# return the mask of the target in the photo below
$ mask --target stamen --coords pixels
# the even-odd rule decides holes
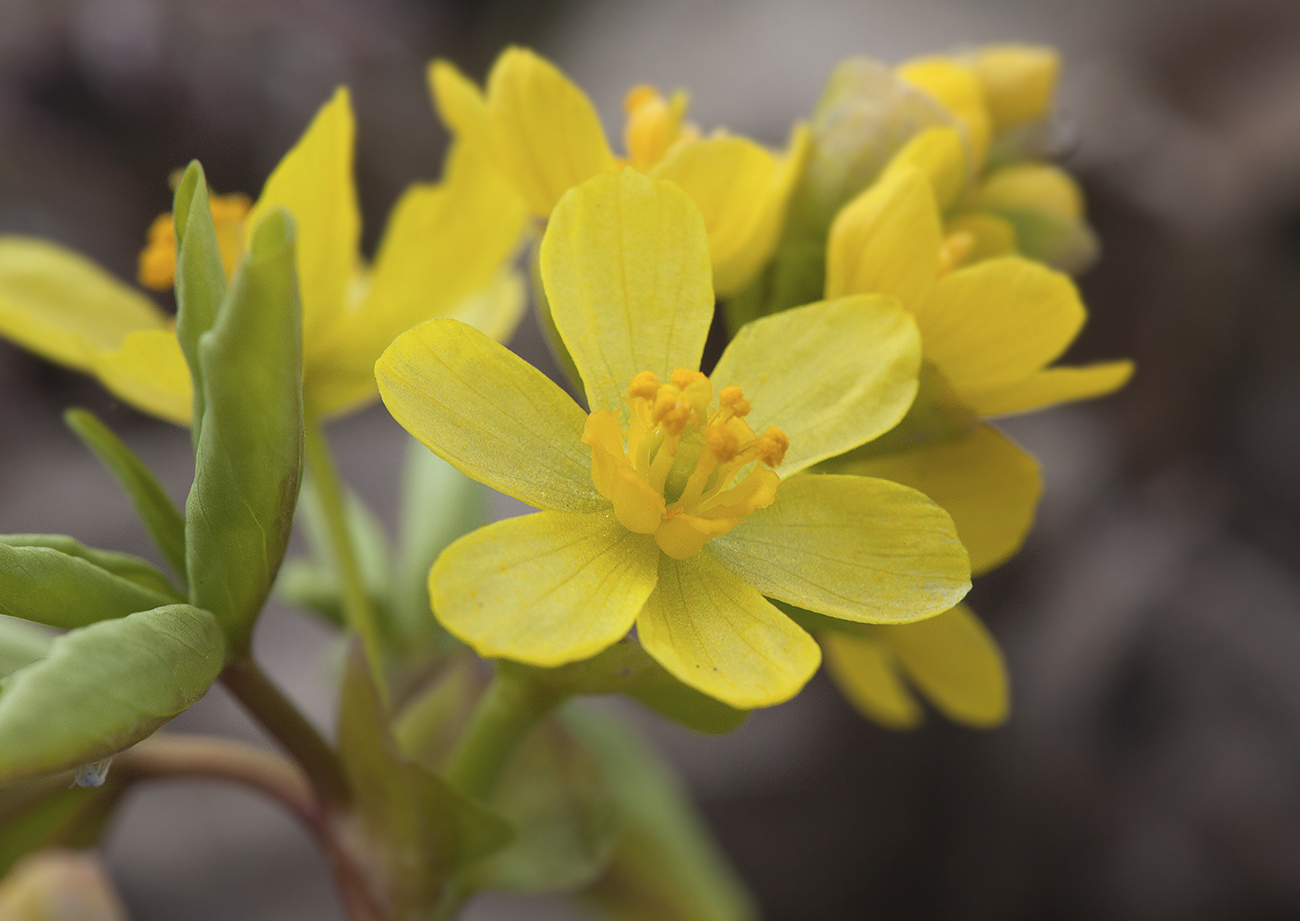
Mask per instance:
[[[582,439],[593,448],[593,477],[602,493],[613,502],[620,521],[639,533],[653,533],[663,552],[681,560],[698,551],[708,540],[730,530],[753,511],[771,504],[779,478],[769,469],[780,465],[790,444],[782,431],[772,426],[758,437],[743,419],[752,410],[740,387],[730,386],[720,391],[717,409],[710,412],[713,386],[706,375],[691,369],[675,369],[666,384],[650,371],[634,376],[627,389],[628,420],[624,452],[609,424],[618,425],[608,413]],[[740,483],[732,483],[737,476],[748,470]]]

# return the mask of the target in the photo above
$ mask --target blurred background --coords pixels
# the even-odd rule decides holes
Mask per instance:
[[[1061,110],[1079,138],[1069,164],[1085,185],[1104,258],[1081,282],[1092,320],[1068,359],[1136,358],[1139,374],[1118,397],[1008,422],[1005,428],[1043,461],[1047,487],[1037,529],[1016,561],[979,580],[970,599],[1007,651],[1015,709],[1007,727],[981,734],[932,717],[916,732],[892,734],[861,720],[820,677],[794,703],[757,714],[731,737],[699,737],[641,714],[637,718],[681,771],[721,843],[772,919],[1263,919],[1300,917],[1300,4],[1285,0],[803,0],[678,0],[659,3],[577,0],[0,0],[0,230],[58,239],[130,279],[149,221],[170,207],[169,172],[198,156],[217,190],[255,192],[336,84],[350,84],[359,121],[358,171],[368,250],[402,186],[438,175],[445,136],[428,105],[423,65],[440,54],[479,79],[504,43],[526,43],[553,59],[590,92],[610,125],[621,125],[621,94],[636,81],[691,88],[693,118],[777,144],[811,106],[836,59],[862,53],[894,62],[915,54],[1004,39],[1053,43],[1066,54]],[[173,783],[136,790],[107,838],[108,863],[137,919],[340,919],[322,859],[292,821],[255,797],[223,786]],[[0,343],[0,532],[65,532],[96,546],[151,553],[125,499],[59,422],[63,407],[88,405],[128,440],[183,499],[191,467],[187,435],[114,403],[95,384]],[[276,609],[259,628],[258,654],[323,726],[331,723],[333,639],[306,616]],[[377,407],[332,427],[345,477],[391,521],[406,434]],[[472,920],[587,918],[559,901],[491,897],[470,910]],[[175,727],[255,738],[255,730],[217,689]],[[535,326],[526,322],[513,347],[536,363],[550,362]]]

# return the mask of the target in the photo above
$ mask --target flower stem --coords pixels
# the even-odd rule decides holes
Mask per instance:
[[[345,615],[350,628],[360,636],[367,660],[384,706],[389,707],[389,691],[384,677],[382,647],[378,618],[364,585],[344,506],[344,496],[331,450],[317,418],[308,412],[304,417],[306,459],[326,521],[330,541],[344,592],[343,603]]]
[[[517,748],[533,727],[548,713],[562,702],[563,698],[520,679],[512,673],[498,668],[491,683],[478,702],[466,728],[451,754],[445,775],[448,782],[462,792],[482,800],[490,799]]]
[[[232,661],[222,673],[221,681],[256,720],[283,745],[303,769],[323,804],[331,810],[343,809],[350,800],[350,790],[338,757],[332,748],[283,693],[265,674],[251,657],[246,656]]]

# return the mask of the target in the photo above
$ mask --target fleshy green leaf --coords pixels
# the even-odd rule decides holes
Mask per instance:
[[[0,535],[0,543],[15,547],[48,548],[87,561],[108,572],[151,592],[164,596],[170,601],[183,601],[184,597],[173,587],[164,574],[147,561],[128,554],[87,547],[74,539],[64,535],[37,534]]]
[[[197,449],[195,478],[186,507],[186,551],[191,600],[214,613],[235,643],[245,640],[276,576],[290,532],[300,482],[303,436],[300,308],[294,269],[294,237],[292,219],[282,211],[264,217],[253,239],[251,250],[240,264],[214,326],[199,339],[205,407]]]
[[[617,921],[743,921],[757,917],[756,907],[691,806],[689,795],[659,755],[625,723],[584,708],[571,707],[564,712],[563,721],[601,762],[622,814],[624,833],[612,861],[603,876],[579,895]]]
[[[51,631],[32,623],[0,615],[0,679],[38,660],[46,655],[55,636]]]
[[[173,206],[173,218],[177,248],[175,295],[177,304],[176,336],[189,368],[193,387],[192,440],[197,447],[201,422],[204,415],[202,373],[198,350],[200,337],[213,326],[226,293],[227,283],[214,222],[211,211],[206,180],[201,164],[196,160],[190,163],[176,189]],[[179,571],[184,572],[183,562]]]
[[[565,890],[590,882],[605,866],[615,846],[619,828],[617,807],[601,764],[555,722],[547,721],[533,730],[517,751],[491,804],[515,829],[515,838],[508,846],[471,871],[470,882],[474,888],[537,892]]]
[[[75,630],[56,639],[45,657],[0,681],[0,784],[63,770],[104,759],[144,738],[201,698],[222,670],[226,643],[213,615],[188,605],[167,605]]]
[[[65,422],[81,440],[119,481],[153,541],[175,572],[184,578],[186,570],[185,555],[185,529],[184,518],[152,472],[136,454],[93,414],[86,410],[72,409],[64,413]]]
[[[477,803],[459,793],[431,771],[400,754],[388,727],[387,718],[359,647],[353,645],[343,681],[338,743],[346,774],[356,795],[360,832],[367,837],[369,846],[363,851],[374,864],[372,871],[385,881],[392,917],[425,917],[440,902],[449,879],[461,869],[508,844],[511,836],[509,825]]]
[[[90,560],[44,545],[13,546],[6,540],[0,542],[0,613],[65,629],[80,627],[172,603],[178,600],[173,591],[156,591],[99,566]],[[19,539],[40,539],[46,536],[17,535]],[[144,561],[136,561],[140,567],[149,567]]]

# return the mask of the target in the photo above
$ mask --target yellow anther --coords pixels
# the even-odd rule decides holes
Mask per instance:
[[[782,462],[789,447],[789,440],[783,431],[774,426],[770,426],[757,440],[757,446],[760,459],[769,467],[776,467]]]
[[[679,389],[670,385],[661,385],[655,395],[651,414],[654,421],[658,422],[662,420],[667,413],[677,407],[681,394]]]
[[[593,483],[612,502],[619,521],[635,533],[652,534],[661,550],[674,559],[685,559],[700,550],[711,538],[727,533],[753,511],[771,505],[780,476],[755,461],[774,467],[783,461],[789,442],[784,434],[774,426],[758,437],[742,418],[751,409],[739,387],[726,387],[719,395],[719,405],[710,413],[714,387],[706,375],[690,369],[676,369],[666,384],[648,371],[634,376],[627,389],[629,413],[624,429],[620,414],[604,408],[589,416],[582,442],[592,447]]]
[[[728,409],[736,416],[742,418],[748,415],[751,410],[751,404],[744,399],[742,389],[735,385],[724,387],[719,396],[719,402],[721,407]]]
[[[705,431],[705,440],[708,448],[720,463],[727,463],[733,460],[739,452],[740,448],[738,436],[723,425],[712,425]]]
[[[638,398],[654,400],[659,391],[661,384],[656,375],[648,370],[635,375],[628,388],[627,393],[628,398]]]
[[[168,213],[158,216],[148,229],[146,245],[139,255],[138,266],[138,277],[141,285],[158,290],[169,290],[175,282],[176,244],[172,215]],[[210,194],[209,203],[215,227],[219,251],[227,278],[231,276],[243,252],[244,220],[251,207],[250,198],[241,194],[222,195]]]
[[[698,371],[682,368],[678,368],[672,372],[670,377],[672,384],[681,390],[685,390],[690,386],[707,380],[707,376]]]
[[[624,97],[624,110],[627,115],[632,115],[648,103],[663,100],[657,88],[648,84],[639,84],[632,87]]]
[[[675,405],[664,413],[661,419],[660,424],[667,433],[678,436],[682,434],[691,420],[692,412],[689,406]]]
[[[976,246],[976,237],[968,231],[960,230],[946,235],[941,247],[939,257],[939,274],[943,275],[960,267],[970,255]]]

